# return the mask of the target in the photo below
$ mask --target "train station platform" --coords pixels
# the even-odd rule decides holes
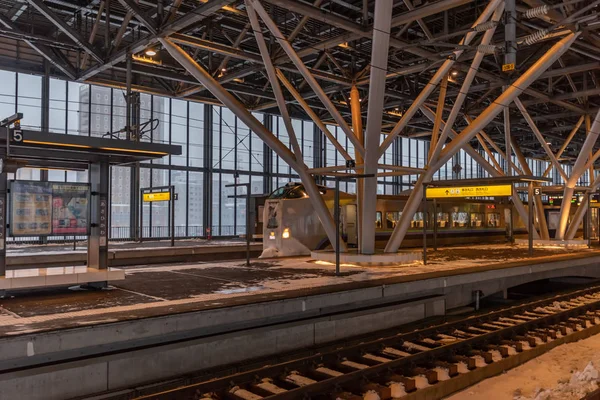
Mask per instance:
[[[178,239],[172,248],[169,240],[136,242],[115,242],[109,244],[108,257],[109,266],[116,267],[126,265],[154,263],[195,261],[246,258],[246,244],[244,240],[235,239],[221,240],[192,239],[186,240]],[[87,263],[86,243],[78,242],[74,247],[72,243],[37,245],[10,245],[7,250],[7,264],[10,269],[18,269],[38,267],[78,266]],[[251,243],[251,256],[256,257],[262,252],[262,243]]]
[[[391,266],[360,266],[341,264],[341,276],[336,276],[333,264],[312,261],[308,257],[255,260],[247,267],[243,261],[179,263],[122,267],[127,278],[104,290],[45,288],[35,292],[13,291],[0,301],[0,391],[10,397],[23,396],[23,387],[29,399],[57,399],[88,396],[105,391],[121,390],[200,371],[322,345],[444,314],[447,310],[471,304],[476,293],[481,297],[502,294],[505,289],[534,281],[577,277],[588,283],[600,277],[600,249],[536,248],[531,258],[526,247],[499,245],[442,248],[428,254],[428,265],[416,262]],[[83,386],[78,384],[83,381],[95,384]]]
[[[600,249],[535,248],[533,257],[529,257],[527,247],[502,245],[478,246],[440,248],[437,252],[429,251],[427,265],[417,262],[388,266],[361,266],[341,264],[341,276],[335,276],[335,266],[329,263],[312,260],[306,257],[261,260],[253,259],[249,268],[241,261],[218,262],[178,263],[124,267],[125,281],[115,282],[108,290],[72,290],[65,288],[50,288],[34,291],[13,291],[2,301],[0,308],[0,336],[8,336],[145,318],[225,308],[285,299],[304,298],[332,293],[355,293],[362,290],[375,290],[375,297],[401,294],[406,298],[438,293],[446,296],[446,308],[459,307],[472,301],[471,292],[478,289],[483,297],[505,289],[498,279],[501,275],[504,286],[556,276],[577,276],[600,277]],[[451,292],[451,287],[466,284],[472,285],[472,290],[463,290],[461,296]],[[483,285],[490,280],[497,286]],[[583,265],[587,266],[587,270],[575,268]],[[513,282],[508,282],[512,276],[518,278]]]

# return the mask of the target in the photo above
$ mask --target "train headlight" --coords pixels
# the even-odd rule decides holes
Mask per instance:
[[[290,237],[290,233],[289,228],[285,228],[282,234],[282,238],[284,239],[288,239]]]
[[[275,232],[273,231],[271,231],[269,235],[269,239],[271,240],[275,240],[276,239]]]

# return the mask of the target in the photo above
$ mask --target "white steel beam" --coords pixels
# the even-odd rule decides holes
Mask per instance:
[[[418,109],[426,100],[436,87],[442,78],[449,73],[457,58],[461,56],[464,50],[456,50],[452,58],[446,60],[438,69],[434,75],[412,103],[410,107],[406,110],[401,118],[381,145],[379,149],[380,156],[384,154],[386,150],[405,127],[412,118]],[[500,0],[492,0],[487,6],[472,26],[474,27],[488,20],[492,14],[501,2]],[[476,32],[468,32],[459,44],[468,46],[476,34]]]
[[[596,116],[589,132],[581,148],[572,170],[571,175],[567,181],[566,180],[563,196],[563,201],[561,205],[561,211],[559,225],[555,237],[560,240],[564,239],[568,221],[571,205],[570,200],[574,192],[575,185],[579,179],[586,171],[586,165],[589,154],[597,140],[600,133],[600,110],[596,115]]]
[[[189,54],[168,39],[160,38],[160,42],[174,59],[203,85],[254,132],[290,166],[298,173],[313,206],[331,243],[335,244],[336,240],[340,240],[340,249],[346,250],[345,243],[336,237],[336,231],[333,219],[311,175],[304,169],[299,166],[292,152],[256,119],[235,97],[228,92],[205,70],[196,63]]]
[[[256,14],[253,8],[247,0],[246,5],[247,12],[254,34],[257,43],[264,63],[268,78],[284,123],[287,132],[289,136],[298,166],[298,168],[306,168],[303,162],[302,150],[299,145],[295,131],[293,127],[284,96],[274,67]]]
[[[489,106],[449,144],[443,149],[437,162],[428,168],[427,172],[419,177],[413,191],[410,195],[400,219],[394,230],[385,250],[387,252],[397,252],[405,236],[410,223],[422,200],[423,192],[423,184],[430,181],[434,173],[450,159],[482,129],[518,96],[563,54],[564,54],[579,35],[579,33],[572,33],[558,42],[541,57]],[[513,196],[513,203],[519,212],[518,196]]]
[[[449,131],[453,126],[463,105],[472,83],[474,79],[485,54],[482,52],[477,52],[465,77],[454,103],[444,129],[443,129],[438,142],[433,148],[430,159],[435,160],[437,159],[447,139]],[[495,32],[496,28],[488,29],[483,36],[481,43],[483,45],[488,45],[491,41]],[[492,21],[499,21],[502,16],[504,5],[500,4],[494,12],[493,16],[491,18]]]
[[[255,0],[248,0],[252,5],[267,27],[291,60],[326,108],[336,122],[344,132],[354,146],[357,153],[364,154],[364,147],[358,141],[356,137],[342,116],[305,65],[296,52],[280,31],[277,25],[272,20],[261,4]]]
[[[373,254],[375,250],[375,231],[377,184],[378,161],[380,157],[379,152],[379,146],[381,135],[383,105],[384,101],[391,23],[393,4],[393,0],[376,0],[375,4],[369,90],[369,97],[365,139],[364,174],[373,174],[375,177],[364,178],[364,186],[362,214],[361,218],[362,226],[362,233],[361,254]]]
[[[361,104],[359,91],[356,85],[352,85],[350,93],[350,102],[352,118],[352,128],[360,143],[364,144],[364,137]],[[357,221],[358,245],[359,250],[362,248],[362,226],[363,222],[361,217],[363,213],[364,185],[363,179],[358,179],[356,183]],[[364,165],[364,159],[360,154],[356,153],[356,165]],[[357,173],[363,173],[364,169],[363,167],[355,169]]]
[[[515,98],[514,102],[533,132],[538,141],[541,145],[550,159],[551,162],[565,181],[568,179],[562,167],[554,155],[554,154],[541,133],[534,122],[519,98]]]
[[[352,157],[348,153],[344,146],[339,143],[339,142],[323,122],[316,114],[296,89],[280,70],[277,70],[277,74],[282,83],[292,95],[307,114],[325,135],[334,146],[340,153],[345,160],[350,160]]]
[[[566,140],[564,140],[562,145],[555,155],[555,158],[559,159],[581,126],[584,121],[585,117],[586,116],[581,116],[577,123],[568,136]],[[546,177],[552,169],[552,164],[550,164],[547,168],[543,174],[543,177]]]

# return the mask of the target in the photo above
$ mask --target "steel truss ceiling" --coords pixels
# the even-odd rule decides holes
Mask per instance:
[[[597,1],[522,0],[516,1],[516,71],[501,72],[505,51],[505,21],[501,20],[486,44],[481,45],[482,35],[464,46],[460,42],[489,2],[462,0],[393,0],[386,74],[382,129],[384,133],[390,132],[447,58],[457,50],[464,51],[454,64],[447,83],[437,85],[426,102],[400,132],[401,136],[424,136],[442,126],[431,115],[441,101],[446,111],[442,121],[448,118],[474,58],[485,52],[458,114],[450,119],[456,132],[466,127],[468,118],[474,118],[502,93],[502,87],[513,82],[571,29],[583,31],[577,41],[519,97],[524,113],[512,102],[510,109],[512,135],[526,156],[548,159],[531,127],[531,121],[556,152],[583,115],[595,115],[600,105],[598,74],[600,67],[600,24]],[[218,100],[172,58],[160,43],[165,38],[179,45],[248,109],[278,113],[277,97],[269,82],[269,65],[265,65],[244,0],[0,0],[0,67],[41,73],[48,62],[52,76],[119,87],[125,87],[128,53],[141,57],[148,48],[158,51],[151,64],[134,57],[132,82],[135,89],[157,94],[220,104]],[[295,92],[282,90],[292,116],[307,118],[306,106],[325,123],[341,123],[309,84],[277,40],[282,39],[289,43],[349,127],[352,123],[350,109],[352,85],[356,85],[362,104],[363,119],[367,117],[373,39],[374,0],[261,0],[262,5],[284,38],[277,37],[263,23],[259,24],[273,66]],[[485,128],[499,149],[504,150],[503,122],[500,114]],[[583,129],[570,141],[560,159],[575,159],[585,139]],[[527,45],[532,35],[545,29],[550,30],[546,39]],[[441,85],[447,93],[439,95]],[[536,8],[544,5],[549,6],[547,10]]]

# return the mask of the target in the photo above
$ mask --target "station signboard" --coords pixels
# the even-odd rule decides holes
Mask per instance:
[[[438,187],[426,188],[426,198],[431,199],[457,198],[474,197],[487,197],[508,196],[512,196],[512,185],[489,185],[485,186],[474,186]]]
[[[89,185],[76,183],[60,183],[29,181],[12,181],[10,187],[10,235],[16,236],[80,235],[88,235],[90,224],[89,201]]]
[[[169,201],[171,199],[171,195],[170,191],[163,191],[161,192],[143,193],[143,201],[146,202]]]

